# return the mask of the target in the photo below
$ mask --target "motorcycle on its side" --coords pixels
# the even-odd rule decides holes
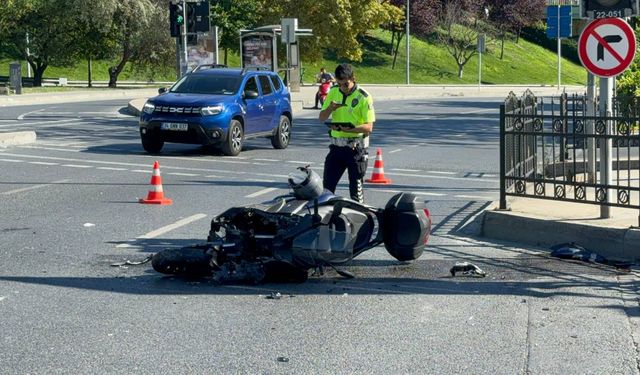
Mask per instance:
[[[274,198],[266,203],[231,208],[213,218],[206,243],[180,248],[165,249],[152,256],[153,269],[162,273],[187,277],[211,277],[220,283],[303,282],[308,278],[309,270],[342,265],[368,250],[382,244],[391,255],[401,261],[415,260],[421,256],[427,243],[431,227],[431,216],[423,201],[411,193],[398,193],[391,198],[383,209],[359,203],[333,194],[322,189],[322,182],[318,174],[305,167],[291,174],[288,181],[294,193]],[[336,269],[343,277],[352,275]]]

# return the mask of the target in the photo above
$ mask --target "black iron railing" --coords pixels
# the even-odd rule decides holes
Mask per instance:
[[[562,95],[556,98],[547,99],[537,98],[529,90],[520,98],[511,92],[500,109],[500,208],[507,209],[507,195],[640,209],[640,181],[638,160],[640,153],[640,98],[613,98],[610,108],[605,108],[606,116],[598,116],[598,103],[584,95]],[[611,168],[607,168],[601,161],[610,159]]]

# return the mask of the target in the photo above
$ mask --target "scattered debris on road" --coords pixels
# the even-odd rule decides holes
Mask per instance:
[[[455,277],[457,273],[458,273],[464,276],[481,277],[486,277],[486,272],[485,272],[477,266],[471,263],[467,262],[456,262],[454,266],[450,270],[452,277]]]
[[[111,266],[114,267],[122,267],[128,265],[139,265],[144,264],[148,262],[152,259],[153,255],[151,255],[140,261],[135,261],[125,260],[124,262],[112,263]]]

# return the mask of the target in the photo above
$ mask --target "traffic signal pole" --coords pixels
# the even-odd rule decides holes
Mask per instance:
[[[181,58],[181,67],[180,71],[182,76],[186,74],[188,65],[187,36],[187,21],[186,0],[182,0],[182,10],[183,22],[181,26],[181,39],[182,43]]]

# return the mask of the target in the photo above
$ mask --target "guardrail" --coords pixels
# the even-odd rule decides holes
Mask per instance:
[[[597,101],[590,101],[586,95],[564,95],[546,100],[536,97],[528,89],[520,99],[512,91],[500,108],[500,209],[508,209],[506,196],[514,196],[629,208],[640,209],[640,178],[639,167],[640,145],[640,98],[614,98],[610,109],[606,109],[607,116],[596,116]],[[607,170],[599,167],[605,153],[609,153],[613,166],[610,177]]]
[[[82,80],[68,80],[65,78],[42,78],[42,86],[60,86],[83,87],[88,87],[88,81]],[[176,82],[160,81],[117,81],[118,86],[127,87],[163,86],[171,86]],[[92,80],[92,86],[97,87],[108,87],[108,81],[104,80]],[[22,77],[22,81],[23,87],[33,87],[33,78],[26,77]],[[0,76],[0,84],[5,84],[9,82],[9,76]]]

